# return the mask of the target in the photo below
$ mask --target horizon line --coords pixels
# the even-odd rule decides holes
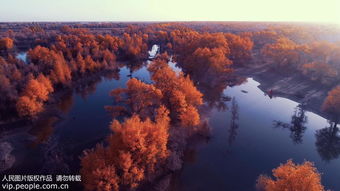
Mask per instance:
[[[286,21],[282,20],[278,21],[262,20],[255,21],[255,20],[203,20],[177,20],[179,21],[171,20],[158,21],[156,20],[144,20],[146,21],[140,20],[133,20],[135,21],[124,20],[118,21],[114,20],[108,21],[110,20],[95,20],[91,21],[90,19],[89,21],[83,20],[75,20],[61,21],[53,20],[47,21],[43,20],[37,21],[1,21],[0,19],[0,23],[172,23],[181,22],[185,23],[194,22],[209,22],[213,23],[222,22],[242,22],[247,23],[245,22],[252,23],[261,23],[259,22],[266,23],[303,23],[324,24],[331,24],[338,25],[340,24],[335,22],[329,21]]]

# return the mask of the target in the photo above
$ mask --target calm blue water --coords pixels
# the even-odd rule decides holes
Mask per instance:
[[[272,169],[285,162],[289,159],[299,163],[308,160],[314,162],[320,173],[322,173],[322,183],[329,189],[340,190],[340,158],[335,158],[328,161],[322,160],[322,156],[317,152],[315,131],[329,126],[327,120],[313,113],[307,111],[305,114],[307,119],[305,125],[306,129],[301,139],[300,143],[290,137],[291,133],[290,128],[275,127],[275,121],[280,121],[289,125],[298,103],[285,98],[277,97],[271,99],[267,96],[257,87],[259,83],[248,77],[248,82],[239,86],[229,87],[224,90],[224,94],[234,98],[237,105],[238,120],[234,120],[238,127],[231,126],[232,118],[232,103],[228,102],[229,111],[220,111],[212,109],[209,120],[212,128],[212,139],[208,143],[201,146],[196,153],[194,162],[186,163],[180,177],[180,190],[254,190],[255,181],[258,176],[263,173],[270,175]],[[337,143],[339,154],[339,140]],[[242,90],[249,92],[243,94]],[[339,132],[336,137],[340,138]]]

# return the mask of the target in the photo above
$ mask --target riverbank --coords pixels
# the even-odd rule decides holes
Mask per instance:
[[[328,93],[333,87],[328,87],[312,81],[306,78],[299,73],[293,73],[285,74],[274,71],[266,64],[255,64],[248,67],[241,67],[235,69],[235,74],[246,77],[251,77],[260,83],[259,87],[263,92],[267,92],[272,90],[274,97],[283,97],[292,100],[296,102],[305,104],[305,109],[309,111],[313,112],[325,118],[329,119],[331,117],[320,109]]]

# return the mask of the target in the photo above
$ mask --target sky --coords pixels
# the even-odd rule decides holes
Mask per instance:
[[[30,22],[45,21],[294,21],[335,23],[340,24],[340,0],[203,0],[104,0],[0,0],[0,22],[26,21]]]

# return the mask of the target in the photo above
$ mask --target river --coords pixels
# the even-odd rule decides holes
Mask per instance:
[[[322,182],[327,189],[340,190],[340,162],[339,155],[340,135],[336,127],[331,127],[327,120],[314,113],[304,110],[303,105],[285,98],[266,95],[263,91],[258,88],[259,84],[249,76],[244,84],[225,88],[223,94],[230,99],[223,101],[227,107],[223,109],[213,106],[206,106],[205,112],[211,128],[211,139],[207,142],[196,145],[189,153],[185,160],[183,169],[174,178],[175,190],[228,190],[232,191],[253,190],[257,177],[261,174],[271,174],[271,170],[289,159],[299,163],[308,160],[314,162],[316,167],[322,174]],[[84,149],[91,148],[108,135],[111,116],[105,111],[104,106],[113,104],[113,100],[109,95],[110,91],[118,87],[124,87],[129,78],[135,77],[150,83],[150,76],[144,64],[140,69],[133,71],[126,67],[121,68],[115,78],[109,77],[100,77],[88,86],[65,94],[64,100],[58,107],[62,114],[56,117],[52,116],[44,120],[38,125],[32,128],[26,128],[9,133],[3,133],[0,137],[2,153],[6,152],[7,159],[2,162],[2,174],[29,173],[70,173],[79,171],[79,157]],[[179,70],[174,63],[169,63],[175,70]]]
[[[340,136],[339,132],[333,137],[326,128],[330,126],[327,120],[313,113],[299,109],[299,103],[280,97],[275,97],[271,98],[258,88],[259,83],[250,78],[248,78],[246,83],[238,86],[229,87],[224,90],[224,94],[234,98],[234,101],[227,103],[229,109],[225,111],[220,111],[216,109],[212,109],[209,120],[212,128],[212,137],[209,142],[200,146],[196,151],[190,162],[186,162],[180,176],[179,185],[180,190],[254,190],[256,179],[260,174],[265,174],[270,175],[272,169],[277,167],[281,163],[285,163],[289,158],[295,162],[302,163],[305,159],[314,162],[316,167],[322,174],[322,182],[327,189],[340,190],[340,173],[339,144]],[[303,118],[301,126],[292,124],[292,116]],[[335,139],[333,146],[330,139]],[[238,119],[233,113],[237,113]],[[321,129],[320,133],[315,133]]]

